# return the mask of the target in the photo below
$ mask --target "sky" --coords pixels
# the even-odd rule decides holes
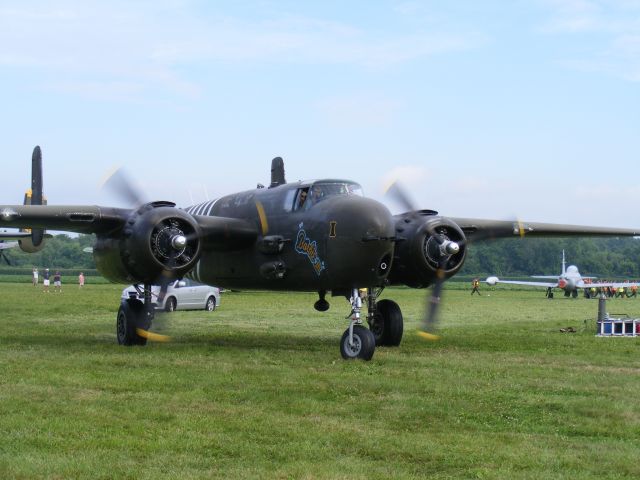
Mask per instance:
[[[344,178],[360,182],[368,196],[384,201],[396,214],[402,210],[382,193],[389,181],[400,180],[419,207],[435,209],[444,215],[640,228],[640,0],[383,1],[209,1],[167,0],[94,2],[89,0],[21,1],[0,0],[0,156],[2,168],[2,204],[20,204],[30,181],[30,160],[33,147],[40,144],[43,152],[45,194],[50,204],[124,205],[101,185],[109,171],[122,166],[147,198],[169,200],[183,206],[269,183],[271,158],[283,156],[288,181],[318,178]]]

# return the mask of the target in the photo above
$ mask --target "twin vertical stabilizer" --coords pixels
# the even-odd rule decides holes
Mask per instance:
[[[46,205],[46,200],[43,194],[42,156],[40,147],[36,146],[33,151],[32,160],[31,188],[25,192],[23,205]],[[23,251],[31,253],[38,251],[44,246],[45,229],[30,229],[31,234],[30,238],[21,239],[18,244]],[[22,230],[27,232],[30,230]]]

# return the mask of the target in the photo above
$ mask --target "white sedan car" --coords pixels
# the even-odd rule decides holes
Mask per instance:
[[[160,291],[160,286],[152,286],[152,300],[156,305],[156,309],[163,309],[168,312],[176,310],[194,310],[203,309],[209,311],[213,311],[220,305],[220,292],[219,288],[201,284],[189,279],[177,280],[169,284],[164,300],[159,303],[158,298]],[[139,294],[135,287],[132,285],[123,290],[122,295],[122,299],[137,298],[143,302],[143,296]],[[140,285],[140,291],[142,291],[142,286]]]

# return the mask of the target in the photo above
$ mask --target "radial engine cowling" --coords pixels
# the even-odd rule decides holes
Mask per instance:
[[[199,226],[191,216],[170,202],[153,202],[142,206],[133,212],[120,231],[112,235],[98,237],[94,250],[94,255],[98,270],[108,279],[115,282],[156,284],[182,277],[194,267],[199,258],[201,250],[200,238],[201,234]]]
[[[444,217],[434,215],[435,212],[425,211],[396,216],[396,234],[397,240],[392,267],[389,278],[392,284],[403,284],[413,288],[424,288],[435,282],[440,268],[445,280],[458,272],[464,263],[466,252],[466,239],[460,227],[454,222]]]

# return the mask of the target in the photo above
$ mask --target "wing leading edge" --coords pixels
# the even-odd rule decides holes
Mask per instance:
[[[547,223],[514,221],[505,221],[482,219],[458,218],[448,217],[457,223],[470,241],[477,241],[490,239],[532,236],[548,237],[579,236],[640,236],[640,229],[615,228],[573,225]]]
[[[81,233],[107,233],[120,229],[132,211],[127,209],[109,208],[94,206],[71,205],[55,206],[33,205],[7,205],[0,207],[0,223],[3,227],[47,229]]]
[[[35,228],[55,230],[86,234],[111,235],[118,235],[125,225],[132,217],[134,210],[108,207],[76,205],[56,206],[24,205],[0,205],[0,226],[12,228]],[[239,219],[213,216],[200,216],[196,215],[192,217],[202,231],[202,238],[212,249],[228,250],[245,246],[253,242],[257,236],[257,227],[249,221]],[[18,239],[28,237],[30,233],[26,232],[12,236]],[[7,236],[0,239],[8,239],[12,237]]]

